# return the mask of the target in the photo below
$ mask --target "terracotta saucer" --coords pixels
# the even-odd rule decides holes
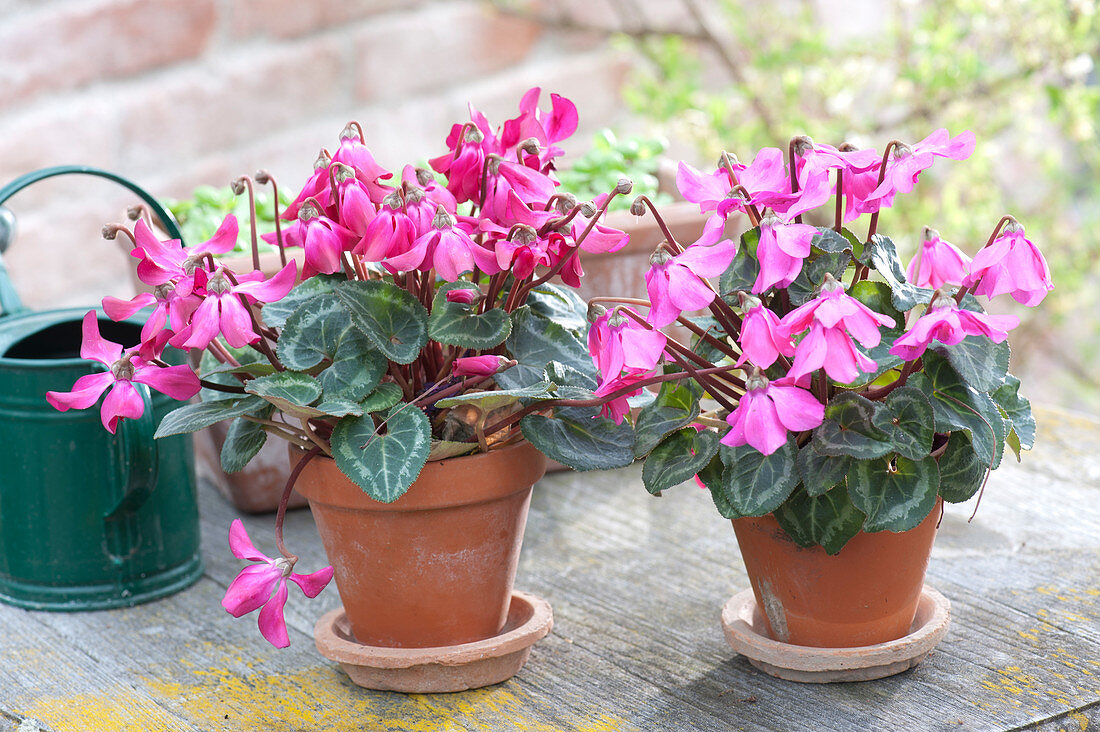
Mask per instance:
[[[531,594],[515,591],[512,596],[507,620],[500,634],[488,639],[446,647],[422,648],[400,648],[367,646],[355,640],[343,607],[327,612],[315,625],[315,643],[319,652],[330,660],[338,662],[354,683],[365,688],[413,693],[455,692],[492,685],[507,680],[521,669],[529,657],[531,646],[550,632],[553,624],[552,609],[548,602]]]
[[[946,633],[950,617],[950,602],[942,595],[925,584],[910,633],[900,639],[875,645],[845,648],[820,648],[788,644],[773,640],[766,633],[763,617],[758,608],[751,589],[736,594],[723,606],[722,623],[728,643],[733,649],[747,658],[752,665],[770,675],[787,680],[810,683],[850,682],[876,679],[900,673],[919,664]]]

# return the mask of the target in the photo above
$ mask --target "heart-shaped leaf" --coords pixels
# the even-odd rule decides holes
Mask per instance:
[[[322,388],[315,379],[306,374],[290,371],[284,371],[268,376],[256,378],[248,382],[245,387],[247,392],[261,397],[275,405],[280,411],[300,417],[318,416],[324,413],[309,406],[321,398]]]
[[[954,345],[936,345],[935,351],[945,356],[958,376],[968,385],[981,392],[993,392],[1003,385],[1008,371],[1010,356],[1010,347],[1007,340],[998,344],[984,336],[971,335]]]
[[[262,398],[252,395],[245,395],[240,397],[221,399],[184,405],[167,414],[162,420],[154,436],[160,438],[173,435],[193,432],[208,427],[217,422],[248,414],[256,414],[268,408],[269,404]]]
[[[415,360],[428,340],[427,326],[428,314],[423,305],[408,292],[389,282],[378,280],[365,281],[343,281],[336,287],[335,293],[350,316],[352,325],[360,330],[390,360],[400,364],[407,364]]]
[[[692,380],[663,381],[655,401],[641,409],[635,422],[634,433],[634,455],[639,458],[644,457],[667,435],[689,424],[698,416],[700,408],[699,399],[703,390]]]
[[[1020,380],[1014,376],[1008,373],[1005,383],[990,395],[1001,411],[1016,437],[1016,443],[1015,452],[1018,460],[1020,456],[1020,449],[1030,450],[1033,446],[1035,437],[1036,426],[1029,401],[1019,395]]]
[[[874,424],[874,414],[884,407],[880,404],[869,400],[853,392],[846,392],[834,398],[826,408],[824,423],[814,430],[813,446],[821,454],[833,456],[847,455],[862,460],[884,456],[893,449],[886,434]]]
[[[823,282],[826,273],[832,274],[834,278],[840,279],[851,260],[851,255],[845,252],[825,253],[812,259],[808,259],[797,277],[787,287],[792,306],[799,306],[817,297],[818,290]]]
[[[871,238],[871,261],[873,266],[883,277],[890,286],[892,303],[897,310],[907,312],[917,305],[930,303],[934,290],[918,287],[907,282],[905,271],[898,257],[895,245],[888,237],[877,234]]]
[[[233,473],[242,470],[260,450],[267,441],[267,433],[261,424],[238,418],[231,423],[222,446],[220,457],[222,470],[227,473]]]
[[[759,241],[760,231],[758,227],[742,233],[737,253],[727,270],[720,276],[719,283],[720,292],[727,301],[736,306],[736,292],[741,291],[750,292],[759,274],[760,265],[755,255],[756,249]]]
[[[742,516],[761,516],[772,512],[786,500],[798,483],[798,473],[795,461],[797,450],[792,436],[785,444],[770,455],[765,456],[750,445],[723,447],[721,453],[725,468],[723,475],[723,487],[728,501]]]
[[[446,301],[446,292],[459,289],[469,290],[480,294],[480,288],[469,282],[460,281],[445,284],[439,288],[434,297],[431,314],[428,320],[428,336],[439,343],[474,349],[488,349],[497,346],[507,338],[511,330],[511,322],[508,315],[503,309],[493,308],[482,314],[477,313],[476,304],[467,304]]]
[[[823,494],[838,484],[843,482],[851,468],[852,458],[845,455],[831,456],[818,453],[812,442],[799,449],[796,461],[800,479],[809,497],[815,497]]]
[[[887,530],[895,532],[907,531],[920,524],[936,504],[939,482],[939,472],[935,458],[929,456],[917,461],[898,456],[891,459],[858,460],[848,479],[848,493],[854,506],[867,516],[864,526],[864,531],[873,532]]]
[[[333,359],[338,348],[351,326],[351,321],[339,299],[332,293],[317,295],[305,303],[286,319],[276,347],[279,359],[287,368],[302,371],[313,368],[326,359]]]
[[[385,383],[379,385],[372,393],[359,402],[359,406],[363,413],[377,412],[387,410],[399,403],[402,399],[403,393],[400,387],[392,383]]]
[[[577,408],[558,409],[554,419],[539,415],[530,415],[520,420],[520,427],[525,438],[548,457],[578,471],[624,467],[633,461],[633,431],[628,423],[616,424],[612,419],[598,416],[599,409]]]
[[[588,307],[584,299],[580,297],[574,289],[546,283],[529,292],[526,303],[534,313],[562,325],[565,329],[583,337],[588,329],[587,313]]]
[[[280,300],[263,305],[261,313],[263,322],[270,327],[277,328],[282,328],[289,317],[305,303],[316,296],[333,292],[335,285],[346,280],[342,275],[329,275],[319,274],[303,281],[297,285],[285,296]]]
[[[335,425],[330,442],[336,464],[345,475],[359,486],[372,498],[384,503],[391,503],[404,494],[416,479],[426,462],[430,451],[431,431],[429,420],[419,408],[402,404],[394,407],[387,415],[382,432],[377,434],[373,418],[369,415],[344,417]]]
[[[985,477],[988,466],[979,459],[965,433],[956,432],[951,434],[945,451],[938,461],[940,478],[939,492],[945,501],[956,503],[964,502],[976,493]]]
[[[930,454],[934,431],[934,413],[932,405],[921,390],[911,386],[904,386],[896,389],[886,397],[884,408],[877,409],[873,417],[874,424],[887,435],[895,452],[913,460],[920,460]]]
[[[340,399],[357,402],[376,388],[388,367],[388,361],[381,351],[373,347],[369,339],[357,329],[349,326],[342,335],[331,358],[332,362],[316,376],[326,399]]]
[[[506,342],[506,349],[519,364],[494,376],[496,383],[504,389],[515,389],[542,382],[548,363],[555,361],[576,370],[594,380],[595,372],[586,344],[579,336],[560,325],[534,312],[530,306],[523,306],[512,313],[512,331]]]
[[[838,553],[848,541],[863,528],[865,517],[851,501],[847,489],[839,485],[820,496],[810,496],[799,490],[773,514],[782,528],[801,546],[821,545],[830,556]]]
[[[663,491],[690,479],[709,464],[712,458],[717,454],[719,443],[717,434],[709,430],[700,432],[691,427],[669,434],[650,452],[643,467],[642,476],[643,484],[650,494],[658,495]]]
[[[519,389],[470,392],[439,400],[434,404],[438,407],[443,408],[458,406],[464,404],[471,404],[476,406],[483,412],[488,413],[524,398],[551,398],[550,390],[553,385],[548,380]]]

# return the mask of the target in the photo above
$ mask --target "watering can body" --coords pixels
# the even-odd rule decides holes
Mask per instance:
[[[36,610],[89,610],[129,606],[171,594],[194,583],[203,572],[191,437],[183,435],[153,441],[155,425],[180,403],[139,386],[146,404],[145,415],[139,420],[121,420],[115,436],[103,429],[98,408],[60,412],[46,402],[46,391],[69,391],[77,378],[103,368],[80,358],[81,323],[87,308],[29,312],[16,300],[0,259],[0,601]],[[105,338],[129,347],[139,342],[141,321],[114,323],[99,311],[100,328]]]

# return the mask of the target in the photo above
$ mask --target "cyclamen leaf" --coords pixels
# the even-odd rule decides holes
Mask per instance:
[[[993,392],[1003,384],[1008,371],[1010,356],[1010,347],[1007,340],[999,344],[993,342],[986,336],[971,335],[954,345],[937,345],[934,350],[947,358],[952,367],[964,383],[981,392]]]
[[[277,328],[282,328],[290,316],[305,303],[318,295],[331,293],[339,282],[346,281],[342,275],[325,275],[321,274],[302,281],[291,290],[285,297],[280,300],[263,305],[261,315],[264,323],[270,327]]]
[[[719,443],[717,434],[709,430],[699,432],[692,428],[687,428],[668,435],[651,451],[644,464],[642,472],[642,480],[647,491],[657,496],[663,491],[690,479],[709,464],[712,458],[717,454]]]
[[[793,437],[789,437],[787,443],[767,457],[749,445],[722,448],[722,455],[725,468],[723,475],[723,487],[727,500],[742,516],[760,516],[770,513],[779,507],[790,495],[798,483],[798,473],[795,462],[797,450]]]
[[[896,389],[887,396],[884,407],[876,411],[873,417],[874,425],[888,435],[894,451],[903,456],[913,460],[920,460],[929,455],[934,434],[934,413],[932,405],[921,390],[910,386],[904,386]]]
[[[851,468],[852,458],[844,455],[838,456],[831,456],[818,453],[812,442],[798,450],[796,461],[800,479],[808,496],[815,497],[823,494],[838,484],[843,482]]]
[[[218,422],[247,414],[256,414],[269,407],[268,403],[260,397],[252,395],[246,395],[240,397],[208,401],[184,405],[167,414],[162,420],[154,436],[158,438],[197,431]]]
[[[506,342],[506,349],[519,364],[494,376],[496,383],[504,389],[520,388],[542,382],[548,363],[555,361],[576,370],[594,380],[595,370],[585,342],[580,337],[554,322],[534,312],[531,307],[526,305],[512,312],[512,331]]]
[[[550,390],[553,385],[547,381],[519,389],[470,392],[442,399],[436,402],[435,406],[445,408],[468,404],[474,405],[484,412],[490,412],[517,401],[523,398],[551,398]]]
[[[930,303],[934,290],[918,287],[907,282],[905,273],[892,240],[882,235],[876,234],[871,239],[871,261],[873,266],[883,277],[891,288],[891,301],[897,310],[907,312],[917,305]]]
[[[966,501],[976,493],[985,477],[987,466],[976,455],[970,441],[963,432],[951,433],[945,453],[938,460],[940,476],[939,493],[946,502],[957,503]]]
[[[831,253],[840,253],[844,252],[853,253],[855,249],[855,245],[843,235],[831,228],[823,227],[818,227],[818,233],[815,234],[811,242],[811,246],[824,252]]]
[[[785,503],[774,514],[781,527],[801,546],[821,545],[830,556],[838,553],[849,540],[861,531],[866,517],[851,501],[848,490],[843,486],[837,486],[824,494],[817,496],[808,496],[805,492],[798,491]]]
[[[363,413],[377,412],[387,410],[399,403],[402,399],[403,393],[400,387],[392,383],[385,383],[379,385],[374,391],[358,403]]]
[[[1029,401],[1018,393],[1020,382],[1018,378],[1008,373],[1004,384],[990,395],[999,408],[1016,436],[1017,444],[1015,451],[1019,460],[1019,449],[1030,450],[1033,446],[1035,438],[1036,426]]]
[[[813,446],[820,454],[832,456],[847,455],[862,460],[881,457],[893,449],[887,435],[873,423],[875,412],[885,407],[853,392],[845,392],[832,400],[825,410],[825,420],[813,433]]]
[[[910,377],[909,385],[919,388],[929,397],[935,413],[936,431],[941,432],[964,430],[968,432],[977,455],[985,463],[995,469],[1000,464],[1008,430],[1000,410],[991,397],[964,384],[946,360],[934,352],[926,352],[923,357],[924,371]]]
[[[892,459],[858,460],[848,480],[848,493],[854,506],[867,515],[863,530],[869,532],[888,530],[895,532],[907,531],[920,524],[936,504],[939,482],[939,472],[935,458],[929,456],[917,461],[898,456]]]
[[[428,461],[436,461],[468,454],[474,451],[478,447],[477,443],[446,441],[436,440],[432,439]]]
[[[444,284],[436,293],[433,301],[431,314],[428,319],[428,336],[439,343],[474,349],[490,349],[505,341],[511,330],[511,322],[507,313],[502,308],[493,308],[482,314],[476,313],[476,304],[467,304],[446,301],[446,292],[459,289],[470,290],[480,294],[480,288],[471,283],[461,281]]]
[[[369,339],[353,327],[349,326],[342,335],[331,358],[331,364],[318,374],[317,378],[326,399],[342,399],[354,402],[358,401],[375,389],[388,368],[388,361],[381,352],[373,347]]]
[[[230,425],[220,452],[220,459],[222,470],[227,473],[232,473],[240,471],[255,457],[266,442],[267,434],[262,425],[258,423],[237,418]]]
[[[617,424],[609,418],[597,417],[599,409],[564,408],[558,409],[553,419],[540,415],[529,415],[520,421],[521,432],[528,441],[548,457],[578,471],[624,467],[635,460],[631,448],[633,441],[633,431],[628,423]]]
[[[699,399],[703,391],[693,380],[663,381],[654,402],[641,409],[635,422],[634,433],[634,456],[639,458],[644,457],[667,435],[691,423],[699,413]]]
[[[756,249],[759,242],[760,231],[758,227],[742,233],[737,253],[727,270],[720,277],[719,281],[720,293],[725,297],[732,296],[738,291],[750,292],[759,274],[760,265],[755,255]],[[735,297],[730,302],[734,305],[738,304]]]
[[[330,441],[337,467],[372,498],[384,503],[391,503],[404,494],[416,479],[426,462],[430,451],[431,427],[427,416],[415,406],[400,405],[393,407],[386,416],[385,433],[377,435],[373,418],[369,415],[342,418],[335,426]]]
[[[261,397],[273,404],[281,411],[300,417],[319,416],[325,412],[309,407],[321,397],[322,390],[316,380],[306,374],[289,371],[285,371],[268,376],[256,378],[248,382],[245,386],[246,391]]]
[[[546,283],[529,292],[526,303],[537,314],[561,325],[566,329],[581,337],[585,335],[588,327],[587,314],[588,306],[584,299],[572,288]]]
[[[807,260],[798,276],[787,288],[792,306],[799,306],[815,298],[824,279],[824,274],[829,273],[839,279],[846,269],[851,260],[850,254],[841,252],[822,254],[812,259]]]
[[[351,325],[351,321],[338,298],[333,294],[321,294],[305,302],[286,320],[277,343],[277,353],[280,361],[288,368],[303,371],[313,368],[326,359],[332,359]]]
[[[427,323],[428,314],[423,305],[408,292],[391,283],[379,280],[365,281],[345,281],[336,286],[335,293],[350,317],[352,325],[364,333],[379,350],[390,360],[400,364],[407,364],[414,361],[428,341]]]

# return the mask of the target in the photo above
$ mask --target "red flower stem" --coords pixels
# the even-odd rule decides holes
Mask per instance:
[[[564,200],[567,201],[568,199],[566,195],[562,194],[554,194],[550,196],[544,205],[544,211],[549,211],[553,206],[556,202]]]
[[[1009,215],[1005,215],[1000,220],[990,235],[986,243],[981,249],[989,247],[996,239],[1004,225],[1016,219]],[[963,286],[955,295],[956,303],[960,303],[964,296],[970,292],[970,288]]]
[[[137,243],[134,235],[126,226],[119,224],[108,224],[103,227],[102,231],[102,235],[104,239],[112,240],[116,238],[119,233],[125,234],[130,241],[132,245],[136,247]]]
[[[707,331],[692,323],[681,315],[677,320],[681,325],[724,354],[736,360],[742,355],[735,351],[727,344],[707,333]],[[637,314],[629,310],[620,310],[619,312],[650,330],[656,330],[651,325]],[[669,338],[670,341],[675,342],[673,339]],[[713,364],[706,362],[708,366]]]
[[[571,222],[583,208],[583,204],[577,204],[571,208],[569,212],[565,215],[555,219],[551,219],[542,225],[538,231],[538,236],[544,236],[553,229],[557,229]]]
[[[224,393],[237,394],[245,394],[243,387],[236,387],[224,385],[199,378],[199,383],[203,388]],[[168,366],[166,363],[157,360],[158,363]]]
[[[487,196],[488,172],[491,156],[486,154],[481,175],[479,195],[479,201],[478,206],[479,210],[484,209],[486,196]]]
[[[442,363],[435,379],[437,382],[447,378],[453,366],[454,362],[466,349],[455,346],[449,348],[447,354]]]
[[[604,396],[586,400],[580,399],[544,400],[535,402],[514,413],[485,429],[484,433],[489,436],[515,423],[532,412],[547,409],[556,406],[581,407],[599,406],[620,397],[628,395],[641,388],[649,385],[692,377],[692,374],[685,372],[659,375],[638,381],[619,389]],[[696,375],[704,375],[721,373],[733,370],[733,366],[724,366],[697,370]]]
[[[652,215],[665,238],[674,255],[682,252],[683,248],[676,240],[668,228],[666,223],[650,199],[643,194],[636,197],[635,201],[640,201],[647,206]]]
[[[241,365],[221,343],[215,339],[208,344],[208,349],[220,362],[229,364],[238,367]]]
[[[401,373],[400,369],[392,362],[388,363],[388,372],[395,382],[402,390],[404,398],[406,402],[412,399],[414,395],[408,382]]]
[[[843,192],[843,169],[838,167],[836,177],[835,210],[834,231],[841,232],[844,211]]]
[[[292,562],[296,562],[298,557],[288,552],[284,543],[283,534],[283,527],[287,508],[291,493],[296,482],[302,471],[310,461],[320,453],[320,448],[315,446],[308,451],[298,460],[289,476],[279,504],[275,522],[275,533],[276,545],[281,554]]]
[[[356,278],[357,272],[353,262],[349,256],[349,253],[345,251],[341,255],[342,267],[348,280],[355,280]]]
[[[234,187],[243,186],[247,189],[249,202],[249,206],[252,260],[254,270],[261,270],[260,263],[258,246],[257,223],[254,189],[252,179],[248,176],[241,176],[234,183]]]
[[[490,380],[492,376],[480,376],[478,377],[470,377],[464,378],[460,381],[447,387],[436,393],[429,399],[423,399],[431,392],[427,392],[420,398],[425,400],[418,403],[423,409],[432,406],[440,400],[450,397],[481,385]]]
[[[734,172],[734,166],[731,158],[728,152],[722,151],[722,160],[726,171],[731,183],[731,192],[739,190],[745,199],[746,213],[749,217],[750,221],[754,227],[758,225],[761,218],[760,212],[755,205],[751,203],[751,194],[744,186],[740,184]]]
[[[900,141],[895,139],[890,141],[885,147],[883,156],[880,164],[880,168],[877,185],[881,185],[884,180],[888,158],[895,145],[904,144]],[[871,216],[866,240],[870,241],[872,237],[877,231],[877,225],[880,211],[876,210]]]
[[[467,142],[466,137],[467,131],[472,128],[476,128],[476,124],[472,122],[466,122],[460,129],[458,138],[456,141],[456,147],[451,161],[456,160],[460,153],[463,146]]]
[[[606,212],[608,207],[613,199],[619,194],[617,189],[613,189],[601,204],[579,237],[577,237],[575,242],[578,248],[591,231],[596,225],[599,220]]]
[[[261,169],[255,174],[255,179],[262,183],[266,181],[271,185],[273,192],[273,206],[276,240],[279,250],[281,265],[284,268],[287,264],[287,260],[281,228],[281,222],[279,210],[279,196],[277,184],[274,178],[267,170]]]

